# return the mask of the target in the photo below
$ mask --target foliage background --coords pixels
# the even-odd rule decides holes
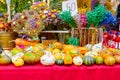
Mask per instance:
[[[33,0],[11,0],[11,5],[10,3],[11,7],[10,5],[11,9],[11,14],[12,16],[16,14],[17,13],[19,13],[23,11],[24,10],[28,10],[33,3]],[[51,1],[50,4],[50,5],[52,9],[56,8],[60,10],[61,10],[61,1],[64,1],[62,0],[49,0]],[[0,0],[0,13],[7,13],[7,7],[6,0]],[[41,0],[34,0],[35,2],[38,1],[43,1]]]
[[[21,12],[25,9],[26,10],[30,8],[30,6],[34,3],[32,2],[33,0],[15,0],[11,0],[11,5],[10,3],[11,7],[10,5],[11,9],[11,12],[12,16],[17,13]],[[0,13],[6,13],[7,11],[7,7],[6,0],[0,0]],[[41,1],[39,0],[35,0],[33,1]]]

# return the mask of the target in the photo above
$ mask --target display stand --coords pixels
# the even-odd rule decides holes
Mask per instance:
[[[60,34],[60,36],[59,41],[63,43],[64,43],[65,38],[65,34],[71,33],[70,32],[70,30],[64,30],[66,31],[62,30],[53,30],[51,31],[41,31],[41,33],[56,33]]]

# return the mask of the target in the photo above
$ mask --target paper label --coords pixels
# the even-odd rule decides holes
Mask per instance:
[[[62,4],[62,9],[63,11],[68,10],[70,10],[72,15],[73,16],[77,14],[78,13],[77,2],[76,0],[69,0],[67,1],[63,1]]]

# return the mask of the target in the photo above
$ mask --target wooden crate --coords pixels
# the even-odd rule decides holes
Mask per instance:
[[[80,46],[84,46],[88,44],[92,44],[93,45],[99,43],[103,41],[103,30],[100,28],[96,28],[92,27],[90,28],[80,28],[79,31],[79,37],[80,41],[79,39],[80,43]]]

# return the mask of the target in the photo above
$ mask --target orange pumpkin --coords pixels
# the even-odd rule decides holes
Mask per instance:
[[[64,63],[65,65],[69,65],[72,64],[72,56],[71,58],[70,54],[66,54],[68,55],[65,55],[64,59]]]
[[[15,41],[16,46],[17,45],[21,45],[28,46],[34,45],[39,42],[35,41],[28,41],[21,38],[17,38]]]
[[[120,64],[120,55],[116,55],[114,56],[116,63]]]
[[[104,52],[106,51],[99,51],[100,56],[104,58],[105,58],[110,55]]]
[[[74,47],[73,45],[64,45],[63,47],[63,51],[67,54],[68,53],[75,48]]]
[[[62,49],[63,48],[63,44],[59,42],[55,42],[54,45],[55,48]]]
[[[40,57],[37,55],[33,53],[25,53],[23,57],[24,62],[27,64],[35,64],[39,62],[40,61]]]
[[[111,52],[115,52],[117,51],[113,48],[107,48],[107,51]]]
[[[84,55],[88,50],[86,47],[79,47],[79,49],[80,53]]]
[[[104,63],[109,66],[111,66],[115,64],[115,58],[111,56],[107,56],[104,60]]]

